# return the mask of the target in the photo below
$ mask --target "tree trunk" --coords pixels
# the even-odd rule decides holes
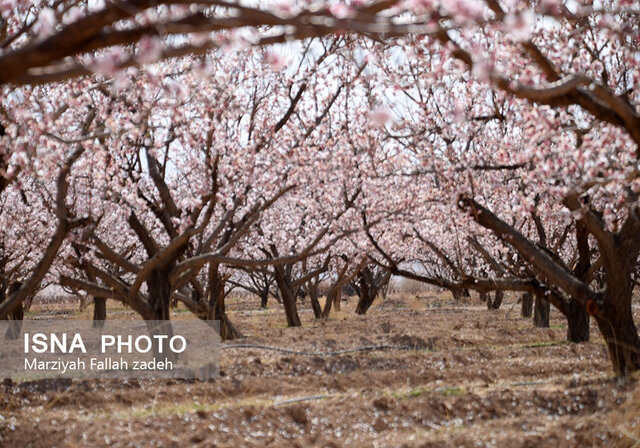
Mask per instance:
[[[576,343],[589,341],[589,315],[584,307],[574,300],[571,299],[567,307],[567,314],[566,316],[568,325],[567,334],[567,340]]]
[[[285,310],[288,327],[301,326],[301,322],[298,315],[296,304],[296,298],[290,281],[286,277],[283,266],[276,266],[275,271],[275,275],[276,281]]]
[[[242,337],[241,333],[236,329],[226,314],[225,305],[225,293],[224,291],[225,281],[219,274],[217,266],[212,264],[209,270],[209,304],[211,311],[211,319],[216,320],[220,322],[220,337],[222,341],[230,340]]]
[[[323,318],[323,311],[320,305],[318,298],[317,291],[313,288],[309,288],[308,292],[311,304],[315,319],[319,319]]]
[[[616,374],[620,376],[624,376],[640,369],[640,340],[633,319],[631,305],[632,297],[630,285],[617,285],[607,284],[605,304],[594,317],[607,345],[609,356]]]
[[[542,328],[549,328],[549,324],[550,306],[549,302],[543,299],[542,297],[536,296],[535,300],[534,309],[534,326]]]
[[[158,335],[167,335],[170,339],[173,335],[173,331],[170,322],[171,286],[169,281],[168,271],[153,270],[149,278],[148,284],[149,290],[149,299],[151,307],[151,314],[145,317],[148,330],[151,336]],[[162,360],[166,358],[173,362],[177,361],[178,354],[170,351],[162,353],[158,343],[154,342],[152,345],[155,360]],[[154,321],[168,321],[159,325]]]
[[[166,340],[170,340],[174,335],[171,321],[169,320],[160,321],[152,319],[151,320],[147,319],[145,321],[148,332],[152,339],[151,345],[155,361],[163,361],[166,359],[172,362],[178,362],[179,354],[172,351],[163,349],[160,340],[155,338],[156,335],[166,336]]]
[[[386,282],[381,288],[380,290],[380,294],[382,298],[382,300],[386,301],[390,284],[390,282]]]
[[[309,299],[315,319],[321,319],[324,317],[322,308],[319,302],[319,277],[315,277],[310,279],[306,281],[301,289]]]
[[[373,284],[372,276],[366,267],[365,270],[358,275],[358,284],[356,288],[358,299],[355,312],[358,314],[363,315],[369,310],[375,299],[377,290]]]
[[[94,300],[93,324],[93,328],[104,328],[104,322],[106,319],[106,298],[94,297],[93,302]]]
[[[492,301],[491,294],[487,294],[487,302],[487,306],[489,310],[495,310],[499,309],[502,303],[504,295],[503,291],[497,290],[499,291],[495,291],[494,299]]]
[[[151,320],[170,320],[170,315],[171,286],[168,279],[169,277],[168,272],[155,270],[150,274],[150,281],[148,282],[150,303],[152,310]]]
[[[335,300],[335,298],[337,291],[334,290],[334,288],[330,288],[327,292],[324,307],[322,311],[322,315],[324,319],[328,318],[333,304]]]
[[[15,340],[19,338],[22,330],[22,321],[24,317],[23,307],[21,303],[12,310],[7,317],[10,321],[10,322],[5,335],[6,339]]]
[[[270,287],[270,293],[275,300],[276,300],[278,304],[282,304],[282,300],[280,296],[279,290],[277,288],[277,284],[276,287],[272,289]]]
[[[526,318],[531,318],[533,311],[533,295],[529,292],[527,292],[522,295],[521,302],[521,317]]]
[[[328,318],[333,304],[338,312],[340,309],[340,302],[341,298],[342,286],[340,285],[335,285],[327,290],[325,304],[322,313],[323,318]]]
[[[341,289],[336,292],[336,293],[333,300],[333,305],[336,311],[341,311],[341,303],[342,295],[342,291]]]
[[[366,267],[359,272],[356,281],[352,283],[359,297],[355,312],[358,314],[364,315],[368,311],[381,288],[387,284],[390,278],[390,272],[379,272],[375,275],[369,267]]]
[[[260,303],[260,307],[264,310],[267,306],[269,295],[269,287],[268,285],[261,291],[260,296],[261,301]]]
[[[8,314],[6,317],[10,322],[5,334],[5,338],[11,340],[15,340],[19,338],[22,330],[22,321],[24,318],[24,311],[22,303],[18,303]],[[7,293],[5,295],[6,282],[1,283],[2,293],[0,297],[0,304],[6,299],[7,295],[9,296],[19,289],[22,285],[22,283],[16,280],[8,289]]]
[[[359,299],[356,308],[355,312],[358,314],[363,315],[367,312],[373,303],[375,296],[370,294],[366,293],[359,296]]]
[[[450,290],[453,296],[454,300],[459,300],[463,298],[467,298],[470,297],[470,293],[468,289],[464,288],[460,289],[455,288]]]

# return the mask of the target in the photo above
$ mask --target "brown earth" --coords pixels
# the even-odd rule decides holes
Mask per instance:
[[[376,303],[367,316],[355,316],[353,299],[327,321],[314,321],[309,310],[301,306],[302,328],[285,328],[283,311],[274,302],[266,312],[257,308],[257,299],[233,299],[229,305],[230,317],[247,338],[239,342],[322,352],[375,344],[411,346],[416,350],[364,351],[336,356],[298,356],[256,349],[226,349],[221,353],[221,377],[212,382],[157,380],[43,380],[15,384],[7,379],[0,387],[0,447],[156,446],[173,447],[207,446],[392,447],[578,447],[640,446],[640,391],[633,380],[615,380],[602,342],[592,327],[592,343],[566,344],[564,323],[556,312],[552,314],[551,329],[535,329],[529,319],[520,319],[518,307],[511,298],[499,311],[488,311],[481,303],[454,303],[445,295],[429,295],[419,298],[395,298]],[[47,305],[39,306],[30,314],[40,316],[88,317],[90,310],[79,312],[71,305]],[[134,317],[129,311],[111,305],[109,317]]]

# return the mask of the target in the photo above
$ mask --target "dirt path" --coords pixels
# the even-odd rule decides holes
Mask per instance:
[[[436,296],[422,299],[390,300],[373,308],[366,317],[353,315],[351,302],[327,322],[313,322],[309,310],[302,310],[303,328],[283,328],[284,317],[278,307],[265,311],[255,310],[255,301],[230,303],[231,318],[248,337],[241,341],[311,351],[328,351],[373,344],[410,345],[419,349],[351,353],[335,357],[297,356],[255,349],[231,349],[222,351],[221,378],[211,383],[166,381],[45,381],[17,384],[3,383],[0,405],[0,446],[12,447],[87,446],[298,446],[437,447],[441,446],[552,447],[633,445],[628,435],[638,437],[640,428],[620,428],[609,416],[630,398],[635,384],[613,380],[604,348],[598,339],[586,344],[566,344],[563,322],[555,315],[550,329],[534,329],[509,302],[499,311],[487,311],[483,306],[459,305]]]

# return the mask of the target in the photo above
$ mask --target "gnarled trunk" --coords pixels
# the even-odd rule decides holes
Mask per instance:
[[[288,326],[290,327],[301,326],[301,322],[297,312],[296,301],[296,294],[292,287],[291,282],[282,266],[275,266],[275,277],[276,281],[284,307]]]
[[[389,281],[391,275],[388,271],[375,273],[367,266],[362,269],[358,274],[356,280],[353,284],[359,298],[355,312],[362,315],[368,311],[379,292]]]

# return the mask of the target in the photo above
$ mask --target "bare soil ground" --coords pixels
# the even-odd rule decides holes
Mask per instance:
[[[445,295],[431,295],[420,298],[393,298],[376,303],[367,316],[355,316],[353,299],[327,321],[314,321],[309,310],[301,306],[302,328],[285,328],[283,311],[273,302],[268,310],[259,310],[255,299],[232,299],[228,314],[249,342],[300,350],[327,351],[373,344],[414,345],[416,350],[361,352],[329,357],[290,355],[255,349],[226,349],[221,354],[221,377],[211,382],[156,380],[45,380],[15,384],[6,380],[0,387],[0,447],[154,446],[177,447],[297,446],[302,447],[581,447],[640,446],[640,390],[633,379],[621,381],[614,378],[602,342],[592,327],[592,343],[566,344],[564,323],[555,312],[549,329],[534,328],[530,319],[522,319],[512,298],[499,311],[489,311],[479,302],[455,303]],[[39,317],[73,316],[89,318],[89,310],[80,313],[73,305],[40,305],[32,312]],[[109,318],[134,317],[129,311],[111,306]]]

